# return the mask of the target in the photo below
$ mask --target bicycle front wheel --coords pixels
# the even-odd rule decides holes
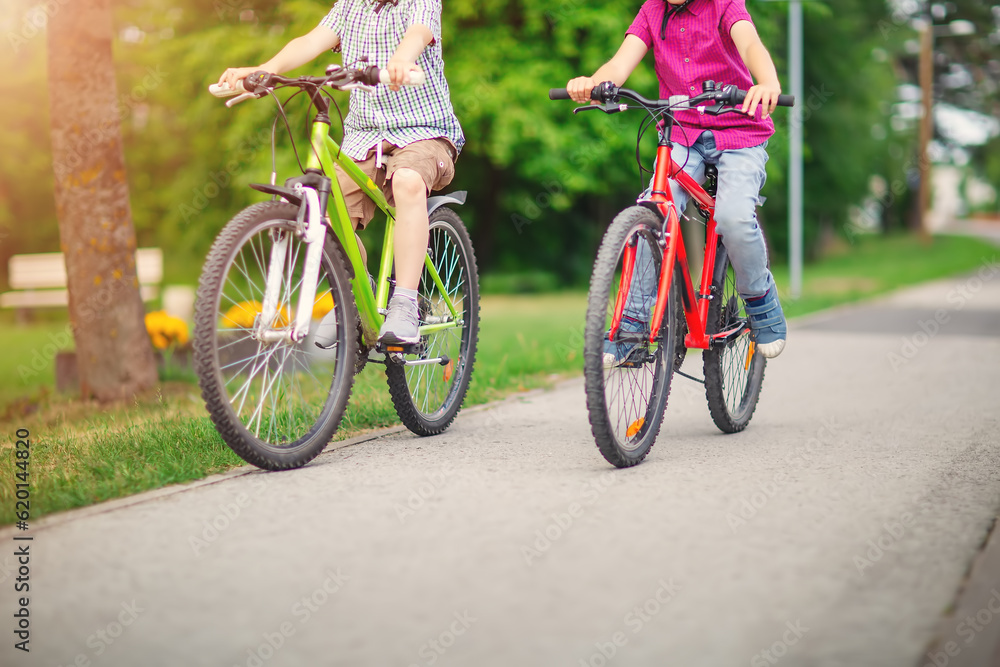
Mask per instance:
[[[266,202],[249,207],[230,221],[217,238],[206,261],[197,291],[194,344],[195,367],[207,409],[222,439],[244,460],[263,469],[278,470],[302,466],[321,452],[339,425],[351,391],[357,346],[357,313],[339,244],[327,237],[323,250],[308,334],[300,341],[291,336],[303,280],[303,267],[308,246],[298,234],[296,223],[297,207],[281,202]],[[262,321],[267,280],[272,264],[276,264],[272,281],[276,307],[270,321]]]
[[[446,363],[403,364],[389,360],[386,368],[388,386],[394,406],[403,424],[414,433],[424,436],[441,433],[452,423],[461,407],[468,389],[475,359],[479,324],[479,293],[476,260],[469,235],[458,215],[446,206],[434,211],[430,216],[428,254],[440,280],[440,286],[425,266],[421,276],[418,291],[419,325],[423,327],[440,327],[423,335],[421,342],[423,349],[416,362],[442,358]],[[455,309],[454,314],[445,298],[446,293]]]
[[[712,419],[719,429],[727,433],[736,433],[746,428],[755,410],[760,394],[767,359],[758,351],[751,337],[744,301],[736,289],[735,274],[724,245],[720,239],[716,249],[713,284],[713,298],[710,304],[708,316],[708,333],[734,332],[724,344],[714,345],[703,352],[706,395]]]
[[[594,266],[589,296],[584,337],[584,370],[587,404],[592,431],[598,448],[607,461],[620,468],[636,465],[643,460],[656,440],[667,404],[676,357],[676,346],[683,316],[680,300],[679,267],[675,271],[662,321],[652,322],[664,249],[659,244],[662,224],[649,209],[637,206],[627,209],[618,215],[606,232]],[[635,260],[629,293],[621,294],[625,255],[627,248],[635,248]],[[609,338],[613,315],[619,298],[624,300],[624,316],[619,330]],[[650,343],[650,331],[657,333]]]

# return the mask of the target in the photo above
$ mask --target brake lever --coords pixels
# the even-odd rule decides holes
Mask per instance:
[[[340,86],[336,86],[329,84],[332,87],[345,91],[359,90],[364,92],[371,93],[377,92],[375,86],[356,81]]]
[[[600,110],[608,114],[618,113],[626,110],[629,108],[627,104],[622,103],[618,104],[610,103],[600,105],[589,105],[578,107],[573,110],[574,114],[584,111],[591,110]]]
[[[708,114],[714,116],[721,115],[727,113],[744,113],[738,108],[725,105],[720,103],[710,106],[703,105],[695,107],[700,115]]]
[[[226,101],[225,105],[229,108],[231,108],[236,105],[249,99],[255,99],[260,97],[259,95],[252,92],[246,92],[241,94]]]

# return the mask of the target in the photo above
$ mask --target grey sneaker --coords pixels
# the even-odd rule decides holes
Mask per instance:
[[[420,336],[418,328],[418,313],[416,304],[410,299],[402,296],[393,296],[389,302],[385,321],[379,332],[379,342],[386,344],[414,344],[420,342]]]

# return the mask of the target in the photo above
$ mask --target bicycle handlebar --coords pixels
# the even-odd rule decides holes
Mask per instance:
[[[735,85],[728,85],[716,90],[714,81],[706,81],[703,85],[703,94],[694,97],[682,96],[673,96],[667,100],[648,100],[634,91],[616,86],[611,82],[604,82],[594,87],[591,92],[591,99],[605,104],[617,101],[621,98],[630,99],[649,109],[660,109],[678,107],[694,108],[702,103],[709,102],[733,107],[741,105],[749,92],[737,88]],[[566,88],[554,88],[549,90],[549,99],[554,100],[571,99]],[[793,107],[795,103],[795,97],[791,95],[779,95],[777,106]]]
[[[380,84],[387,85],[391,83],[388,70],[372,66],[365,68],[339,68],[330,72],[327,76],[291,78],[263,71],[254,72],[238,82],[236,90],[225,84],[211,84],[207,90],[213,95],[220,98],[240,96],[226,103],[228,107],[248,99],[259,97],[265,94],[268,89],[281,85],[295,85],[320,86],[325,85],[336,88],[344,88],[352,84],[372,86]],[[411,86],[419,86],[425,84],[426,78],[423,72],[415,71],[410,73],[402,85]]]

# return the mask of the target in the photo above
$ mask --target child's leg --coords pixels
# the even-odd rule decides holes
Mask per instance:
[[[654,306],[656,293],[658,286],[658,277],[653,269],[653,260],[646,244],[639,244],[636,255],[636,266],[633,276],[633,280],[624,309],[625,314],[642,322],[648,320]],[[705,170],[704,156],[701,151],[702,147],[700,138],[691,148],[675,143],[671,158],[698,182],[703,182]],[[676,182],[671,181],[670,186],[675,205],[679,215],[685,210],[689,196]],[[652,179],[644,196],[648,197],[652,189]]]
[[[766,357],[775,357],[784,349],[787,328],[772,275],[767,266],[766,245],[757,221],[756,210],[760,190],[766,178],[765,164],[768,158],[764,145],[749,148],[725,151],[719,156],[718,189],[715,214],[717,229],[723,240],[734,269],[737,289],[746,300],[746,308],[754,338],[761,353]]]
[[[392,190],[396,208],[396,220],[394,232],[394,253],[396,287],[415,291],[418,287],[428,243],[427,186],[419,173],[411,168],[401,168],[394,172],[392,179]]]
[[[772,275],[768,268],[766,245],[757,221],[756,208],[760,191],[766,178],[765,166],[768,156],[763,145],[744,149],[723,151],[719,157],[717,193],[715,215],[718,232],[722,237],[734,269],[738,291],[746,298],[764,295],[774,284]]]
[[[634,333],[644,328],[651,316],[655,306],[659,275],[655,270],[654,258],[648,244],[638,243],[632,280],[623,311],[625,318],[622,323],[622,330],[629,333]],[[672,159],[697,181],[704,181],[705,166],[702,141],[700,137],[690,148],[676,143],[672,150]],[[631,348],[624,344],[604,341],[604,365],[609,366],[619,363],[628,356]],[[679,214],[683,212],[690,196],[678,185],[671,180],[670,184],[673,199]],[[652,178],[649,187],[638,199],[642,200],[650,197],[652,190]]]
[[[417,291],[425,260],[428,244],[428,230],[427,197],[429,192],[447,186],[454,174],[454,150],[446,139],[423,140],[393,150],[387,161],[387,178],[390,182],[392,202],[396,210],[396,220],[394,232],[394,256],[396,285],[379,338],[384,342],[414,343],[420,340],[418,329]]]

